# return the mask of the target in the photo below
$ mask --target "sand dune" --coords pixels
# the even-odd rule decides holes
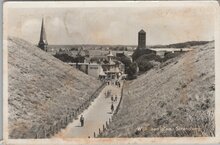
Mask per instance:
[[[114,137],[144,137],[179,136],[214,136],[215,129],[214,114],[215,101],[214,97],[215,91],[214,50],[214,43],[210,41],[210,43],[196,47],[198,48],[184,54],[177,58],[172,59],[161,65],[160,68],[155,68],[140,76],[136,80],[128,82],[125,84],[123,100],[118,114],[114,116],[113,121],[108,132],[103,136]]]
[[[34,138],[38,129],[43,125],[52,125],[54,121],[62,119],[70,111],[81,105],[101,84],[99,81],[79,71],[64,63],[31,44],[18,38],[10,37],[8,40],[8,49],[9,85],[9,134],[10,138]]]

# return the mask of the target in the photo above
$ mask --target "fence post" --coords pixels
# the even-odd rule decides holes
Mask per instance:
[[[50,137],[52,134],[52,129],[50,125],[49,130],[48,136]]]
[[[68,117],[66,117],[66,127],[68,123]]]
[[[72,119],[71,120],[71,115],[72,114],[68,115],[69,120],[69,124],[70,123]]]
[[[65,118],[62,119],[63,124],[63,128],[67,127],[66,126]]]
[[[106,120],[106,128],[108,128],[108,124]]]
[[[38,139],[38,133],[37,131],[36,136],[35,138]]]
[[[101,134],[101,129],[99,127],[99,134]]]
[[[96,136],[95,131],[94,133],[94,139]]]
[[[61,129],[61,122],[59,120],[58,125],[58,131],[62,130]]]
[[[75,118],[77,118],[78,112],[77,114],[77,109],[74,114],[75,114]]]
[[[103,123],[103,131],[105,131],[105,127]]]
[[[44,138],[47,138],[47,133],[45,129],[44,130]]]
[[[56,122],[55,127],[55,133],[58,133],[57,124]]]
[[[54,133],[53,126],[50,126],[51,130],[50,128],[51,132],[51,134],[54,135]]]

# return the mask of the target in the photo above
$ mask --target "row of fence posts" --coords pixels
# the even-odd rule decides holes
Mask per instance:
[[[87,109],[92,101],[97,97],[101,90],[105,87],[106,83],[103,83],[89,98],[88,100],[87,100],[81,105],[76,109],[69,110],[69,111],[68,115],[64,117],[60,120],[56,122],[53,123],[55,124],[48,126],[50,127],[42,126],[40,127],[37,132],[35,138],[48,138],[55,135],[57,133],[62,129],[66,128],[66,127],[69,123],[73,121],[73,119],[77,119],[77,116],[81,113],[86,109]]]
[[[124,81],[123,84],[121,87],[122,87],[120,101],[119,99],[119,104],[118,104],[116,109],[114,113],[114,114],[118,114],[117,113],[121,104],[122,99],[123,95]]]
[[[97,135],[96,132],[94,132],[93,137],[95,138],[101,136],[106,132],[109,127],[110,123],[112,122],[112,118],[109,118],[108,122],[107,120],[105,124],[104,123],[102,128],[103,129],[99,128]],[[119,109],[119,107],[121,103],[123,95],[123,92],[124,82],[122,86],[121,85],[122,89],[121,92],[121,96],[119,102],[115,111],[114,110],[114,115],[117,114],[117,113]]]
[[[112,118],[109,118],[108,122],[107,120],[105,124],[103,124],[102,128],[99,128],[97,135],[96,132],[94,132],[93,137],[95,138],[101,136],[105,133],[105,130],[106,132],[109,127],[109,125],[112,121]]]

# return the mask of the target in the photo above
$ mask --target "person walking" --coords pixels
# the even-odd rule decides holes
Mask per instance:
[[[120,82],[116,81],[116,86],[119,87],[119,83]]]
[[[114,101],[113,94],[111,97],[111,101],[113,102]]]
[[[85,126],[84,125],[84,118],[82,114],[80,118],[81,127]]]
[[[114,106],[112,102],[111,108],[112,114],[114,110]]]
[[[109,92],[109,91],[105,91],[105,96],[107,99]]]

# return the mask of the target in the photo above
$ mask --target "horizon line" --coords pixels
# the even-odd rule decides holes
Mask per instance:
[[[80,45],[78,46],[86,45],[90,45],[105,46],[138,46],[138,44],[48,44],[48,46],[75,46]],[[192,42],[212,42],[216,40],[188,40],[190,41],[185,41],[172,43],[166,44],[159,44],[145,45],[148,46],[159,46],[170,45],[183,43]],[[36,45],[38,45],[37,43]]]

